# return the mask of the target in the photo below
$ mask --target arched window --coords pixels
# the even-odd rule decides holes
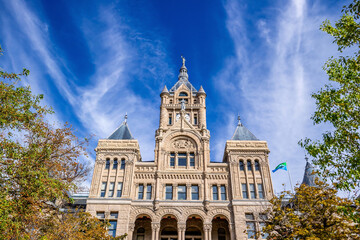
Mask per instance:
[[[252,165],[250,160],[248,160],[247,163],[247,170],[250,171],[252,170]]]
[[[240,170],[243,171],[244,171],[244,162],[241,160],[239,163]]]
[[[256,160],[255,163],[255,169],[256,171],[260,171],[260,165],[258,160]]]
[[[226,240],[226,232],[224,228],[219,228],[218,231],[218,240]]]
[[[180,92],[179,96],[187,96],[189,95],[185,92]]]
[[[117,169],[118,165],[118,160],[119,159],[115,158],[113,164],[113,169]]]
[[[107,157],[106,162],[105,169],[109,169],[110,167],[110,159],[108,158]]]
[[[121,162],[120,169],[125,169],[125,159],[122,159]]]
[[[137,233],[137,240],[144,240],[145,233],[145,229],[143,228],[138,228]]]

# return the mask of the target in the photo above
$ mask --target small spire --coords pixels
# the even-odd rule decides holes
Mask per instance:
[[[197,92],[200,93],[205,93],[204,89],[203,88],[201,84],[199,91]]]
[[[242,126],[240,115],[238,113],[238,118],[237,116],[238,122],[238,126]]]
[[[127,121],[127,117],[128,119],[127,111],[124,117],[124,122],[126,125]]]
[[[161,93],[169,93],[168,89],[167,89],[166,85],[165,85]]]
[[[308,159],[307,155],[305,155],[305,159],[308,164]]]

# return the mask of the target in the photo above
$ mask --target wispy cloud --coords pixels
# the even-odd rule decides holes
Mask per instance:
[[[154,78],[159,85],[166,76],[170,75],[167,58],[160,40],[154,41],[153,43],[133,30],[129,32],[129,27],[116,21],[122,17],[110,7],[99,8],[98,19],[103,26],[100,30],[95,28],[83,18],[81,28],[94,59],[95,72],[89,77],[90,81],[82,87],[73,83],[78,80],[71,72],[71,67],[67,64],[66,59],[60,57],[55,50],[59,51],[50,38],[46,22],[41,21],[23,0],[13,0],[6,5],[12,18],[12,25],[6,25],[7,18],[1,18],[1,25],[7,38],[3,40],[8,49],[13,66],[31,66],[32,72],[29,81],[37,93],[48,92],[47,97],[49,105],[57,99],[51,99],[50,81],[54,84],[59,92],[72,108],[75,116],[85,129],[86,134],[96,134],[96,138],[106,138],[123,120],[126,111],[129,115],[129,125],[133,134],[140,142],[142,156],[144,160],[153,160],[154,136],[154,131],[157,127],[158,121],[158,115],[148,113],[157,112],[158,103],[147,99],[148,95],[139,94],[131,85],[141,84],[144,78]],[[58,117],[57,121],[63,122],[68,116],[61,115],[61,109],[55,109]],[[130,44],[128,36],[138,38],[137,48]],[[139,70],[138,64],[147,65],[150,67]],[[135,77],[140,78],[139,83],[133,83]],[[34,54],[30,57],[24,53],[30,51]],[[155,76],[161,67],[161,76]],[[30,42],[22,41],[19,36],[23,39]],[[92,163],[93,159],[88,159]]]
[[[310,117],[314,109],[314,102],[309,95],[321,86],[326,78],[321,69],[322,65],[331,52],[335,50],[330,41],[322,36],[318,27],[325,18],[321,13],[310,6],[306,0],[294,0],[287,2],[278,2],[279,6],[276,10],[276,17],[270,20],[262,19],[257,22],[258,33],[264,40],[254,50],[249,43],[249,33],[244,22],[244,8],[236,1],[229,0],[225,5],[227,16],[227,27],[235,46],[235,56],[229,58],[225,68],[221,70],[216,79],[221,79],[225,85],[231,86],[222,89],[228,102],[232,102],[236,99],[241,99],[237,102],[232,104],[234,112],[239,105],[241,109],[241,114],[248,128],[259,138],[268,141],[270,150],[270,168],[275,167],[279,162],[288,161],[294,180],[298,182],[302,180],[304,165],[304,152],[296,143],[304,137],[313,137],[319,135],[319,130],[313,127]],[[272,177],[276,191],[282,190],[281,184],[286,183],[289,189],[289,184],[286,173],[278,173]],[[235,127],[234,121],[228,121],[226,136],[230,136]],[[236,89],[241,89],[241,96],[236,96],[238,92]],[[234,116],[230,116],[226,119],[234,119]]]

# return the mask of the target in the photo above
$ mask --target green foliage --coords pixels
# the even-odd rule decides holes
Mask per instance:
[[[29,86],[20,86],[21,77],[30,75],[26,68],[20,74],[8,73],[0,68],[0,193],[0,239],[110,239],[106,232],[106,226],[102,224],[96,219],[91,217],[87,214],[72,215],[66,216],[59,211],[61,204],[69,200],[66,193],[76,189],[76,183],[84,180],[88,171],[87,167],[79,162],[79,156],[85,154],[85,147],[87,140],[81,141],[75,136],[71,128],[65,124],[62,128],[56,128],[46,121],[46,114],[54,113],[51,109],[41,105],[42,95],[33,95]],[[73,228],[69,233],[79,238],[72,237],[60,238],[53,234],[60,229],[65,229],[70,221]],[[0,56],[2,51],[0,46]]]
[[[307,239],[308,240],[324,240],[331,239],[335,240],[350,239],[360,239],[360,231],[359,224],[356,220],[359,216],[360,207],[359,202],[337,196],[337,190],[322,182],[317,181],[317,187],[311,187],[303,184],[295,189],[295,194],[288,192],[282,192],[281,196],[271,199],[272,207],[269,211],[269,219],[263,232],[270,234],[267,239],[280,240]]]
[[[360,181],[360,72],[360,57],[359,53],[360,35],[360,25],[359,21],[360,11],[360,4],[359,0],[355,0],[349,6],[345,6],[343,10],[343,17],[332,26],[329,21],[325,21],[321,27],[321,30],[333,36],[335,42],[338,46],[339,53],[345,50],[353,54],[349,56],[341,56],[337,58],[331,57],[324,66],[324,69],[328,75],[330,82],[322,89],[311,96],[316,100],[317,109],[312,117],[314,124],[329,123],[333,126],[333,130],[323,133],[321,141],[314,141],[310,139],[306,139],[300,143],[314,159],[314,164],[318,166],[323,175],[330,178],[336,185],[338,189],[349,190],[356,189]]]

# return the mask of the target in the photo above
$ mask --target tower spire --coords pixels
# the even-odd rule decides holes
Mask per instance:
[[[239,113],[237,118],[238,120],[238,126],[242,126],[241,121],[241,120]]]
[[[185,63],[186,59],[182,56],[181,55],[182,61],[182,65],[179,71],[178,80],[181,81],[188,81],[188,76],[187,69],[185,65]]]

